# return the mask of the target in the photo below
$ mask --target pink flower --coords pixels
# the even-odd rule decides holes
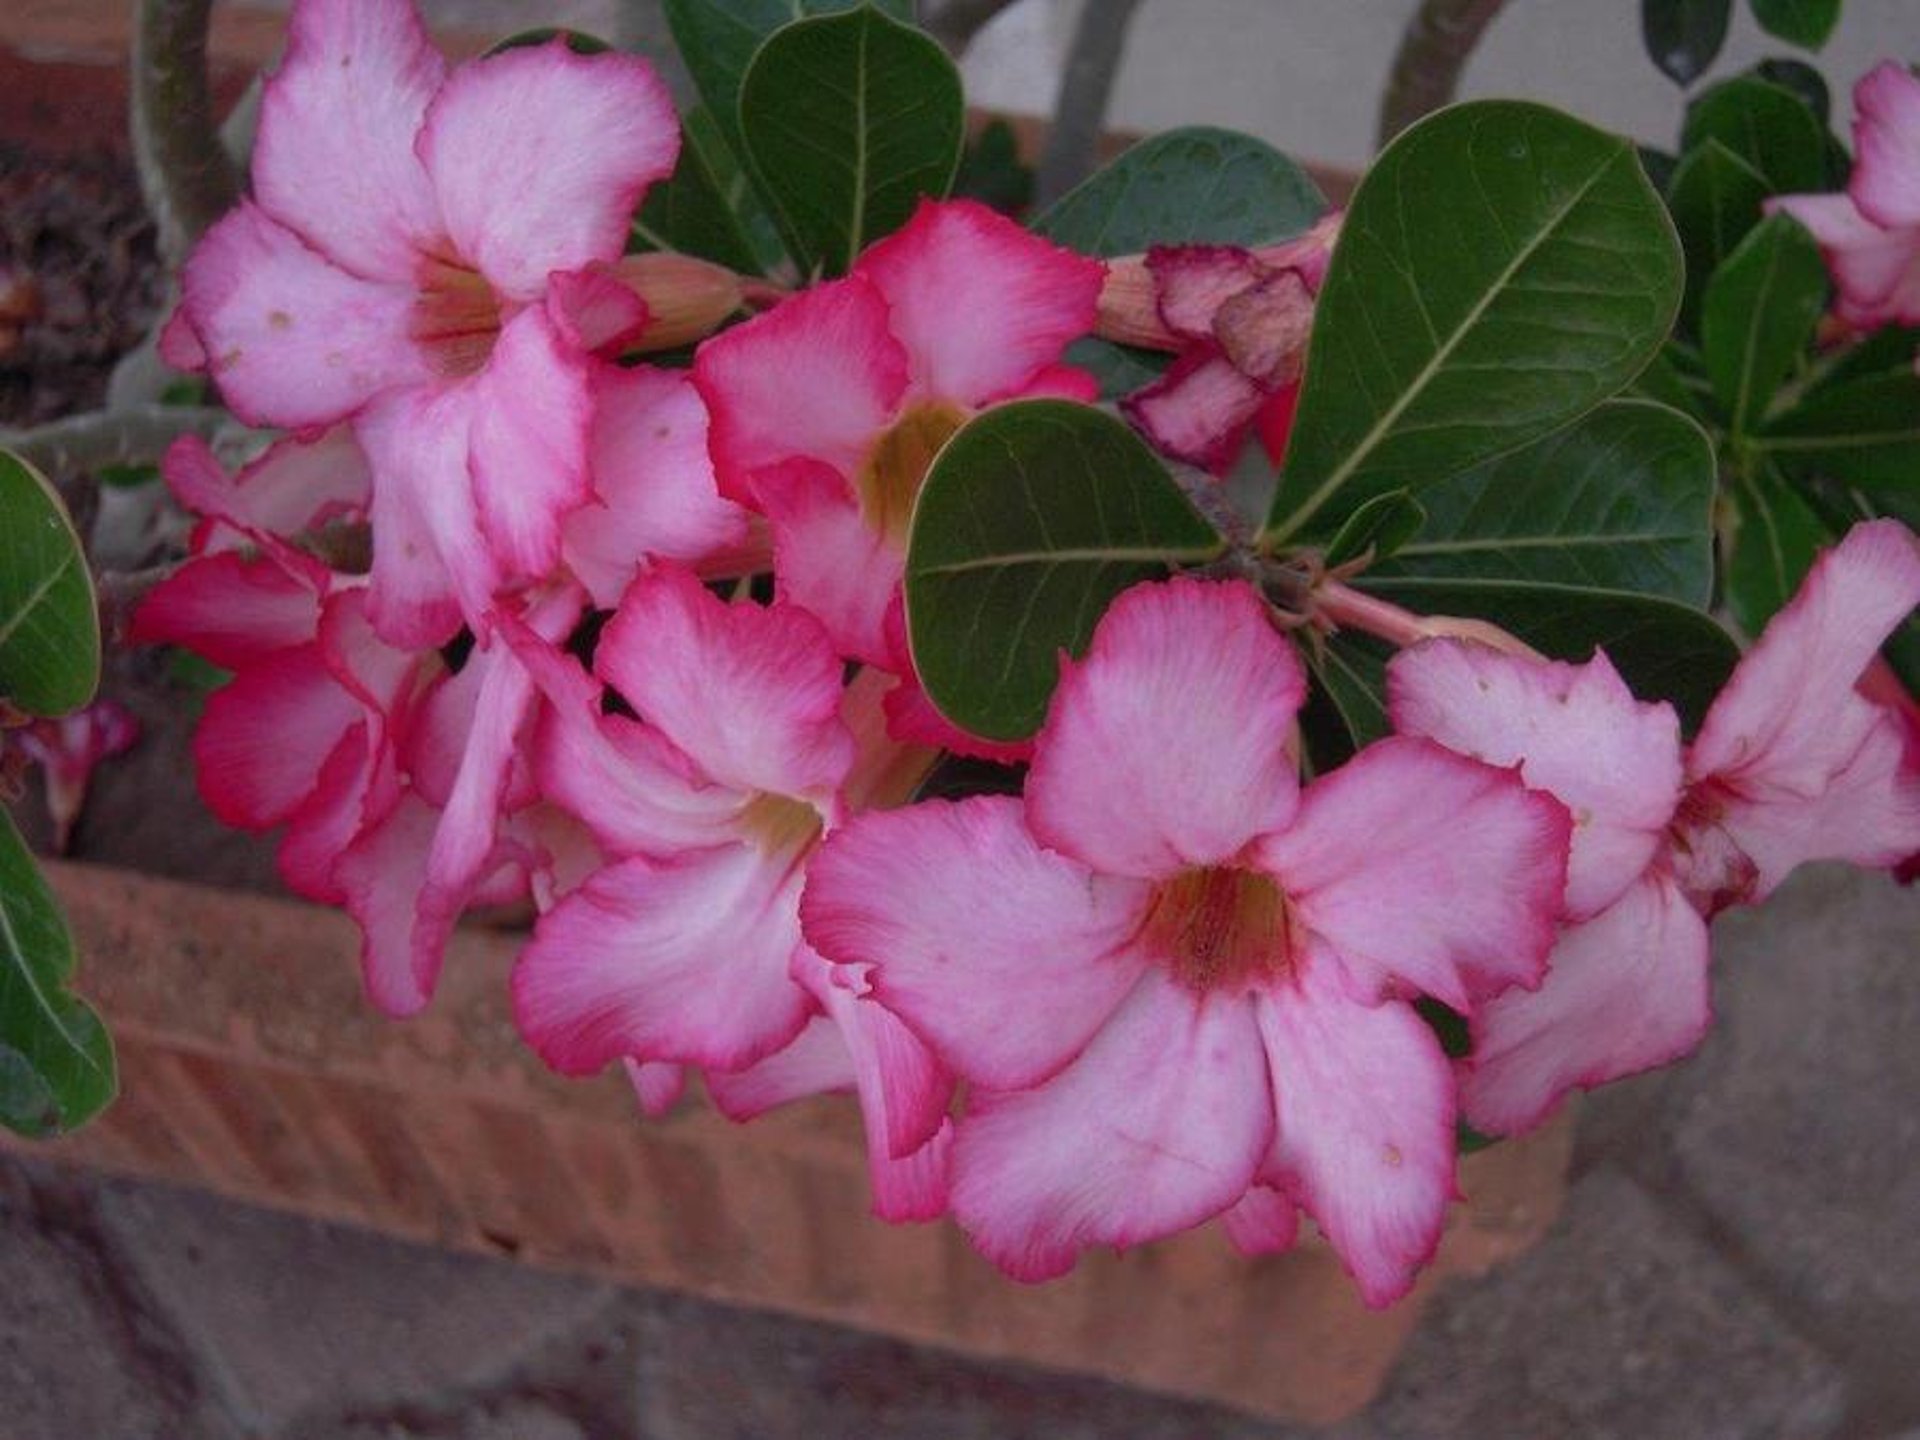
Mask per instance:
[[[1518,763],[1527,782],[1559,797],[1575,815],[1565,926],[1539,989],[1496,996],[1472,1017],[1475,1046],[1462,1078],[1462,1101],[1470,1123],[1491,1133],[1514,1133],[1540,1123],[1570,1088],[1596,1085],[1678,1059],[1698,1045],[1710,1020],[1706,918],[1729,905],[1761,902],[1799,863],[1821,858],[1888,867],[1920,847],[1920,780],[1900,718],[1855,689],[1885,638],[1920,600],[1920,551],[1897,521],[1863,523],[1816,563],[1799,592],[1738,666],[1684,757],[1674,710],[1636,701],[1602,654],[1580,666],[1534,661],[1455,640],[1433,641],[1400,653],[1389,666],[1390,704],[1396,728],[1496,764]]]
[[[560,560],[563,516],[589,502],[588,431],[594,402],[589,354],[645,323],[643,302],[598,269],[619,258],[640,193],[673,168],[679,136],[667,92],[644,62],[624,55],[576,56],[562,43],[513,50],[449,71],[405,0],[298,0],[285,59],[263,95],[250,199],[210,230],[183,272],[183,313],[230,408],[250,422],[306,429],[352,419],[371,464],[375,548],[369,612],[383,637],[406,648],[436,645],[484,615],[499,587],[544,578]]]
[[[813,866],[803,907],[808,938],[830,961],[870,967],[871,990],[971,1086],[954,1144],[952,1211],[977,1245],[1013,1276],[1033,1281],[1064,1273],[1090,1244],[1136,1245],[1230,1211],[1234,1238],[1254,1250],[1290,1242],[1296,1205],[1313,1215],[1375,1305],[1402,1295],[1437,1241],[1454,1176],[1454,1091],[1445,1056],[1407,999],[1423,991],[1465,1009],[1502,988],[1537,980],[1565,879],[1568,821],[1564,808],[1505,774],[1417,740],[1390,739],[1301,791],[1290,733],[1306,689],[1302,667],[1250,586],[1181,580],[1129,591],[1103,617],[1085,662],[1066,667],[1022,799],[984,797],[859,816],[828,839]]]
[[[1822,247],[1839,293],[1839,312],[1845,321],[1866,330],[1892,323],[1920,324],[1920,81],[1904,65],[1886,60],[1861,79],[1855,89],[1855,164],[1846,194],[1810,194],[1778,197],[1768,202],[1769,210],[1783,210],[1805,225]]]
[[[1323,283],[1342,216],[1335,211],[1297,240],[1257,250],[1221,245],[1166,246],[1112,262],[1101,298],[1099,334],[1120,342],[1177,352],[1175,362],[1163,377],[1122,400],[1121,408],[1135,427],[1165,454],[1220,474],[1238,457],[1250,428],[1267,413],[1281,426],[1280,445],[1266,435],[1271,452],[1284,448],[1283,417],[1290,419],[1313,317],[1315,296]]]
[[[841,653],[899,671],[908,667],[888,635],[888,610],[897,605],[907,526],[919,487],[935,453],[973,412],[1000,401],[1040,394],[1093,398],[1091,378],[1060,364],[1063,347],[1091,329],[1101,265],[1044,242],[975,202],[924,202],[906,227],[865,251],[847,277],[800,293],[777,308],[704,344],[693,374],[712,414],[711,446],[722,491],[757,505],[772,521],[781,596],[817,614]]]
[[[97,700],[66,716],[37,720],[9,737],[28,758],[42,765],[47,811],[54,827],[53,844],[56,852],[66,853],[74,824],[84,806],[93,770],[100,762],[126,752],[138,741],[141,731],[136,717],[123,706],[113,700]]]

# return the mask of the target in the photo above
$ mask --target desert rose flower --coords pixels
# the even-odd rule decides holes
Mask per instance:
[[[1505,987],[1537,981],[1565,884],[1569,822],[1564,807],[1505,773],[1419,740],[1388,739],[1302,790],[1290,734],[1306,689],[1302,666],[1250,586],[1182,580],[1130,590],[1102,618],[1085,661],[1066,666],[1022,798],[985,797],[861,815],[829,838],[813,865],[803,906],[808,938],[830,961],[870,967],[871,990],[971,1086],[954,1142],[952,1212],[979,1248],[1018,1279],[1060,1275],[1088,1245],[1142,1243],[1229,1212],[1236,1241],[1257,1250],[1290,1240],[1297,1207],[1312,1214],[1375,1305],[1402,1295],[1436,1243],[1455,1177],[1453,1079],[1443,1052],[1408,1000],[1424,992],[1466,1010]]]
[[[1806,226],[1821,246],[1838,289],[1841,318],[1864,330],[1892,323],[1920,324],[1920,82],[1905,65],[1886,60],[1860,80],[1855,89],[1855,165],[1845,194],[1809,194],[1779,197],[1768,202],[1769,208],[1785,211]]]
[[[30,759],[42,766],[45,801],[53,829],[54,850],[66,853],[74,825],[85,803],[93,771],[101,762],[128,751],[140,739],[140,724],[134,715],[116,701],[99,699],[68,715],[55,718],[40,719],[5,737]]]
[[[1495,996],[1471,1018],[1475,1048],[1462,1073],[1462,1101],[1469,1122],[1490,1133],[1515,1133],[1539,1123],[1570,1088],[1593,1086],[1675,1060],[1697,1046],[1709,1023],[1707,919],[1730,904],[1759,903],[1801,862],[1826,858],[1890,867],[1920,847],[1920,782],[1902,717],[1855,689],[1885,638],[1920,601],[1920,554],[1910,533],[1893,520],[1860,525],[1822,559],[1737,668],[1684,755],[1673,708],[1637,702],[1602,653],[1583,665],[1542,662],[1448,639],[1402,651],[1388,666],[1390,705],[1396,727],[1496,764],[1519,764],[1526,781],[1559,797],[1575,816],[1565,927],[1540,988]]]
[[[897,605],[907,526],[923,476],[939,448],[972,413],[1000,401],[1040,394],[1093,398],[1091,378],[1060,363],[1066,344],[1090,331],[1102,273],[1100,265],[1039,239],[975,202],[924,202],[906,226],[864,252],[846,278],[813,287],[701,346],[693,374],[712,414],[711,446],[722,491],[762,508],[772,524],[780,595],[818,615],[837,648],[849,656],[899,670],[906,663],[888,637],[888,610]]]
[[[678,128],[665,88],[644,62],[626,55],[576,56],[562,42],[508,51],[449,71],[405,0],[298,0],[284,62],[263,92],[251,197],[209,231],[184,268],[182,314],[228,406],[249,422],[307,430],[350,419],[371,462],[374,551],[369,613],[383,637],[404,649],[438,645],[485,614],[498,587],[544,578],[560,560],[563,516],[589,502],[590,353],[639,329],[646,317],[643,301],[604,272],[621,255],[631,214],[644,189],[674,166]]]

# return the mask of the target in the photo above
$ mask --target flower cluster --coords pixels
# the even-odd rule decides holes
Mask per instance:
[[[854,1089],[864,1114],[876,1212],[897,1221],[949,1214],[1012,1276],[1056,1276],[1090,1245],[1132,1245],[1215,1219],[1249,1253],[1287,1248],[1309,1215],[1376,1304],[1403,1294],[1436,1244],[1455,1183],[1457,1117],[1502,1134],[1535,1124],[1565,1092],[1673,1058],[1705,1025],[1706,915],[1763,897],[1795,863],[1822,855],[1887,866],[1920,849],[1920,773],[1912,734],[1855,688],[1881,639],[1920,601],[1920,550],[1890,521],[1857,529],[1766,632],[1684,751],[1672,709],[1635,700],[1602,655],[1568,666],[1445,638],[1407,648],[1390,669],[1394,734],[1303,782],[1301,641],[1253,582],[1191,575],[1132,588],[1109,607],[1031,743],[997,744],[957,730],[919,688],[902,608],[908,518],[933,458],[974,413],[1017,398],[1095,399],[1066,347],[1124,319],[1124,288],[1148,278],[1153,342],[1180,359],[1131,409],[1146,435],[1215,469],[1296,375],[1333,224],[1279,253],[1183,247],[1105,268],[968,201],[929,201],[837,278],[777,298],[696,273],[702,303],[623,254],[635,204],[674,165],[679,133],[660,84],[641,60],[537,45],[447,68],[402,0],[298,0],[286,62],[265,88],[252,198],[212,230],[189,262],[168,353],[205,370],[237,415],[290,432],[230,476],[202,442],[181,441],[164,471],[197,522],[190,560],[143,605],[139,635],[188,645],[234,675],[209,701],[195,751],[208,804],[234,825],[279,828],[287,884],[359,920],[369,993],[395,1015],[429,1003],[450,929],[468,908],[523,901],[539,913],[512,980],[513,1015],[529,1044],[566,1074],[624,1064],[649,1111],[674,1104],[689,1068],[736,1119],[808,1094]],[[944,750],[1027,764],[1020,794],[915,799]],[[648,367],[636,355],[693,330],[707,337],[687,370]],[[1470,1022],[1474,1051],[1452,1060],[1425,1015],[1439,1004]]]

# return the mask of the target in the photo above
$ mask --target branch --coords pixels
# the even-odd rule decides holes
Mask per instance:
[[[89,412],[25,430],[0,430],[0,447],[11,451],[49,476],[91,472],[106,466],[156,463],[176,438],[189,433],[210,437],[233,423],[227,412],[218,409],[151,405],[123,410]]]
[[[1041,211],[1077,184],[1092,170],[1111,92],[1124,51],[1127,31],[1140,0],[1090,0],[1080,15],[1062,82],[1060,96],[1046,150],[1038,169],[1034,208]]]
[[[1465,64],[1485,30],[1502,9],[1506,0],[1422,0],[1398,47],[1381,104],[1376,146],[1382,149],[1405,128],[1453,100]]]
[[[952,55],[957,57],[964,53],[977,33],[1003,11],[1011,6],[1016,0],[947,0],[923,20],[923,27]]]
[[[171,266],[177,266],[195,239],[234,203],[240,192],[240,179],[214,124],[207,72],[206,47],[211,0],[138,0],[132,62],[131,126],[133,150],[144,197],[157,222],[161,252]]]

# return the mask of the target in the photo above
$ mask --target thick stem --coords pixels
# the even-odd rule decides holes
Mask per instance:
[[[123,410],[89,412],[25,430],[0,430],[0,445],[50,476],[89,472],[108,466],[156,463],[176,438],[189,433],[210,437],[233,421],[220,409],[148,405]]]
[[[1114,81],[1125,50],[1126,33],[1140,0],[1087,0],[1076,26],[1049,139],[1037,173],[1034,208],[1042,210],[1080,182],[1092,170]]]
[[[1423,0],[1404,33],[1396,53],[1382,101],[1376,145],[1382,149],[1405,128],[1453,100],[1464,66],[1486,28],[1503,8],[1506,0]]]
[[[240,192],[240,179],[215,126],[207,72],[206,49],[211,0],[138,0],[133,50],[131,113],[132,142],[143,194],[158,224],[161,253],[175,267],[195,240],[234,203]]]

